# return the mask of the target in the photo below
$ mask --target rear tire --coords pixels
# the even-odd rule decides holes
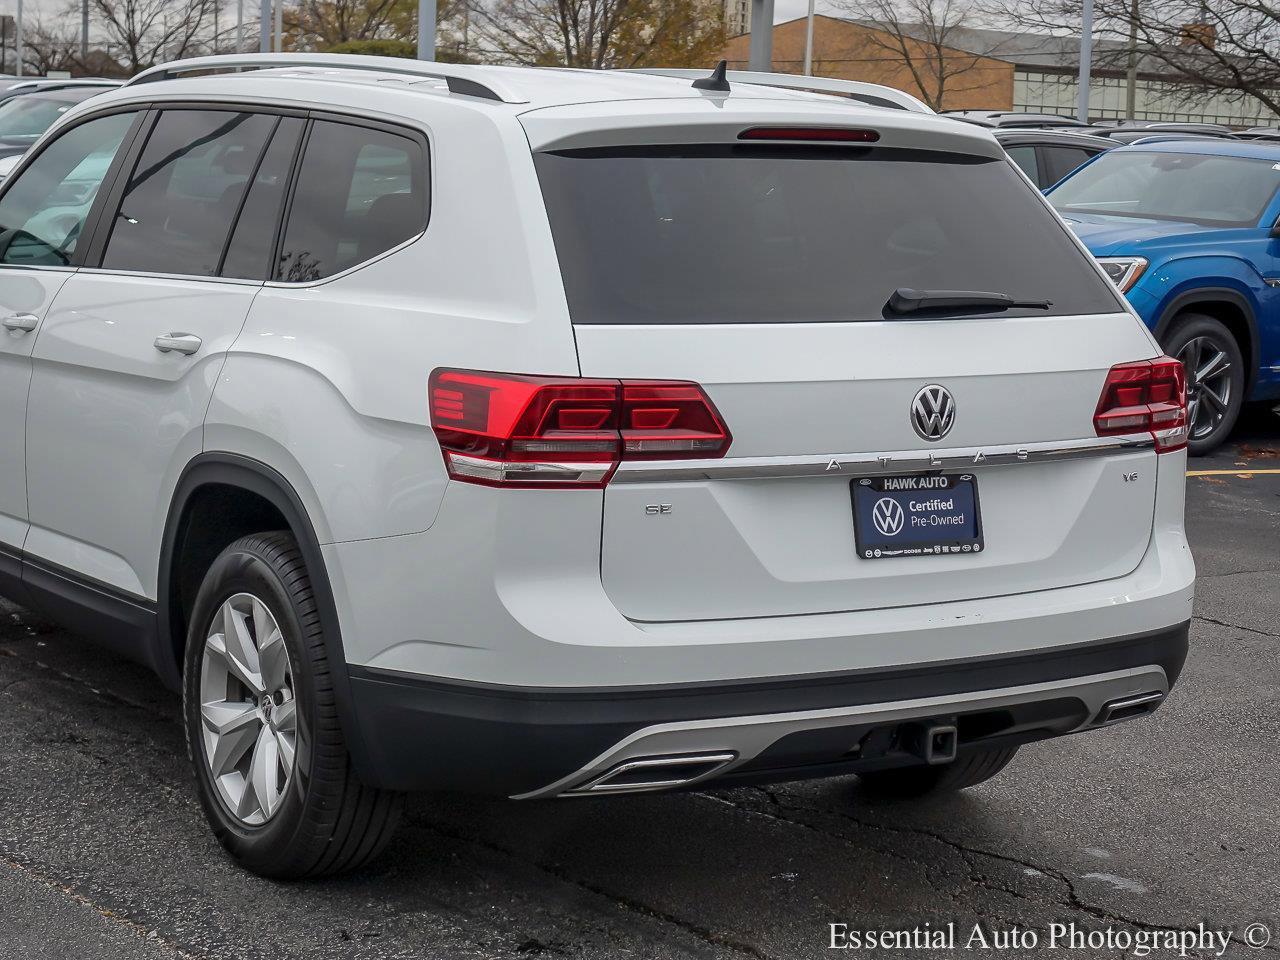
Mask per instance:
[[[943,765],[923,765],[857,774],[866,793],[887,799],[909,799],[953,792],[985,782],[995,776],[1009,764],[1017,753],[1017,746],[999,749],[977,750],[963,753],[953,762]]]
[[[1243,406],[1246,380],[1242,350],[1233,335],[1222,322],[1211,316],[1186,312],[1176,319],[1165,337],[1164,349],[1168,355],[1183,361],[1187,368],[1188,403],[1191,420],[1191,435],[1187,446],[1190,456],[1203,456],[1213,451],[1227,440],[1235,426]]]
[[[403,808],[401,795],[366,787],[355,776],[337,716],[331,670],[310,578],[294,537],[286,531],[250,535],[234,542],[216,559],[205,576],[194,605],[184,662],[183,713],[199,799],[215,835],[234,859],[257,875],[279,879],[311,878],[355,869],[378,855],[393,834]]]

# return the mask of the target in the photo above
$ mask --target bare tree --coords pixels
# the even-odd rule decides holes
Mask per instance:
[[[52,71],[74,72],[81,70],[79,37],[76,33],[61,25],[51,25],[39,20],[24,29],[23,55],[24,73],[32,75],[43,76]]]
[[[469,0],[473,40],[490,58],[527,65],[563,66],[594,69],[648,65],[711,65],[724,42],[723,5],[717,0]]]
[[[905,69],[921,93],[921,98],[936,111],[942,109],[948,95],[979,88],[990,80],[981,74],[989,56],[999,55],[995,49],[973,50],[974,35],[967,33],[974,23],[975,10],[966,0],[834,0],[833,6],[850,18],[861,22],[867,29],[867,42],[893,63]]]
[[[474,3],[472,10],[472,29],[483,46],[492,49],[497,58],[511,62],[536,65],[557,65],[597,69],[605,66],[616,35],[626,17],[638,4],[638,0],[495,0],[491,3]]]
[[[1190,94],[1214,91],[1256,100],[1275,113],[1280,113],[1280,6],[1266,0],[1130,0],[1095,0],[1095,35],[1100,39],[1118,41],[1099,53],[1101,66],[1124,69],[1131,48],[1146,73],[1163,73]],[[983,0],[988,12],[1019,28],[1048,32],[1079,31],[1082,4],[1075,0]]]
[[[212,29],[213,14],[219,0],[89,0],[97,34],[106,38],[105,46],[131,75],[158,63],[204,52]]]

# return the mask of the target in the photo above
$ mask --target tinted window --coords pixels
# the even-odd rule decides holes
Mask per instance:
[[[427,178],[424,151],[418,141],[372,128],[319,120],[313,126],[307,142],[286,229],[277,278],[299,283],[327,277],[367,260],[418,234],[425,227],[427,208]]]
[[[250,176],[277,120],[271,115],[198,110],[162,112],[150,136],[124,194],[101,265],[105,268],[203,276],[214,275]]]
[[[576,323],[775,323],[882,319],[889,298],[897,288],[1004,292],[1018,299],[1050,299],[1050,315],[1118,311],[1118,298],[1036,194],[1005,160],[889,149],[708,146],[575,151],[538,155],[537,162],[572,317]],[[1045,311],[1012,310],[1002,315],[1045,315]]]
[[[34,140],[75,104],[76,100],[28,95],[11,99],[0,105],[0,138],[17,138]]]
[[[1010,158],[1023,170],[1033,183],[1042,186],[1037,167],[1036,151],[1034,146],[1015,146],[1006,149]]]
[[[1046,183],[1042,186],[1049,186],[1058,182],[1084,163],[1094,154],[1089,151],[1076,147],[1054,146],[1042,146],[1041,148],[1046,168]]]
[[[41,152],[13,182],[0,201],[0,261],[11,264],[57,265],[69,262],[94,199],[124,137],[136,117],[135,113],[119,113],[89,121],[66,131]]]
[[[278,216],[285,197],[294,154],[304,123],[300,118],[282,118],[262,159],[234,230],[221,273],[222,276],[261,280],[268,276]]]
[[[1108,152],[1053,191],[1050,201],[1061,211],[1183,221],[1212,226],[1255,226],[1280,185],[1280,165],[1268,160],[1188,153],[1123,151]]]

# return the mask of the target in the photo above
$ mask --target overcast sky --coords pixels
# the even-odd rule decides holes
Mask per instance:
[[[775,0],[775,23],[793,19],[807,15],[808,9],[808,0]],[[828,4],[821,0],[816,0],[816,13],[831,12]]]

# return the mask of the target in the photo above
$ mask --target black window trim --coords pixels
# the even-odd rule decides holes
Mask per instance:
[[[81,229],[81,237],[89,238],[88,242],[78,243],[69,263],[64,265],[20,265],[0,264],[5,269],[76,271],[83,266],[94,237],[101,211],[125,161],[137,141],[140,130],[149,122],[150,105],[146,103],[130,102],[113,104],[80,116],[58,129],[56,136],[42,139],[39,145],[24,156],[21,163],[4,180],[0,188],[0,201],[25,172],[45,151],[73,130],[87,123],[106,117],[123,113],[136,114],[101,182]]]
[[[300,140],[282,213],[278,218],[271,273],[265,283],[266,287],[292,289],[313,287],[339,279],[382,259],[420,240],[430,227],[435,188],[430,138],[422,130],[400,124],[327,110],[314,110],[307,113],[308,123]],[[303,157],[316,121],[322,121],[372,129],[411,140],[421,147],[425,190],[425,210],[421,229],[410,237],[372,257],[352,265],[338,272],[315,280],[291,281],[276,279],[273,274],[280,261],[281,246],[296,192]]]
[[[75,269],[108,275],[141,276],[166,279],[291,288],[308,287],[341,278],[420,240],[430,225],[435,184],[430,138],[421,128],[332,110],[308,110],[230,99],[211,100],[163,100],[115,104],[84,116],[58,133],[59,137],[74,125],[114,113],[136,111],[139,116],[116,155],[86,219],[82,234],[91,238],[88,244],[79,244],[69,267],[46,268],[62,270]],[[101,267],[109,230],[99,235],[108,207],[117,213],[129,178],[120,172],[133,170],[160,113],[170,110],[207,110],[270,114],[279,117],[297,117],[307,122],[292,157],[286,199],[276,217],[272,264],[268,264],[266,279],[229,278],[220,275],[227,251],[225,248],[219,264],[219,276],[198,276]],[[316,119],[379,130],[414,141],[421,147],[426,191],[424,220],[421,231],[391,248],[335,274],[313,281],[293,282],[271,279],[293,200],[305,147]],[[232,222],[227,243],[234,234],[245,202],[243,197],[240,209]],[[18,168],[0,188],[0,198],[22,169]]]

